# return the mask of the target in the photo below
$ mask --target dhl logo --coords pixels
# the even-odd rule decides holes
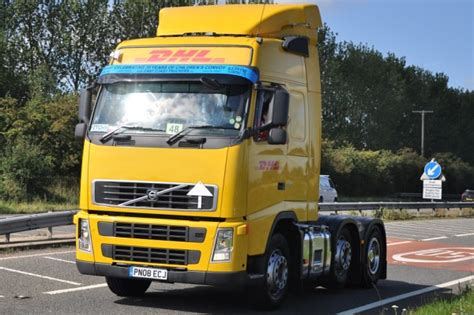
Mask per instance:
[[[279,170],[280,168],[280,166],[279,161],[275,160],[261,160],[263,161],[258,161],[258,165],[254,168],[257,170],[262,171],[266,171]]]
[[[209,54],[212,50],[204,49],[181,49],[177,50],[165,49],[158,49],[150,51],[150,56],[147,58],[136,58],[135,61],[137,63],[224,63],[225,58],[212,58]]]

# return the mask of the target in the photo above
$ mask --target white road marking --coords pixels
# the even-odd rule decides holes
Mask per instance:
[[[395,260],[403,262],[426,263],[452,263],[470,260],[474,259],[474,248],[466,247],[451,247],[449,248],[435,248],[415,251],[393,255],[392,258]],[[415,258],[414,256],[418,256],[420,258]],[[405,256],[410,256],[414,258],[411,258]],[[426,257],[425,260],[421,258]]]
[[[3,270],[16,273],[22,274],[35,277],[51,280],[61,282],[70,284],[75,285],[81,285],[81,283],[74,282],[66,280],[41,275],[27,272],[22,271],[8,268],[4,267],[0,267],[0,270]]]
[[[387,230],[387,234],[390,236],[400,235],[407,236],[412,236],[418,238],[427,238],[435,236],[440,234],[442,233],[436,233],[436,234],[424,232],[424,231],[404,230],[399,230],[395,231]],[[446,234],[448,233],[444,233],[442,234]]]
[[[398,240],[395,242],[401,241],[417,241],[417,239],[413,238],[401,237],[397,236],[393,238],[397,239]],[[392,243],[396,243],[394,242],[396,241],[392,241]]]
[[[105,287],[108,285],[105,283],[101,283],[103,284],[99,284],[93,285],[80,287],[68,289],[59,290],[53,291],[43,292],[43,294],[47,294],[52,295],[66,293],[78,291],[93,289],[98,288]]]
[[[387,244],[387,246],[391,246],[405,244],[413,242],[411,241],[403,241],[399,242],[396,242]]]
[[[0,298],[4,298],[4,296],[2,295],[0,295]]]
[[[463,222],[453,222],[453,220],[439,221],[438,220],[432,221],[406,221],[390,222],[385,225],[388,226],[405,226],[426,227],[431,227],[436,230],[440,228],[453,229],[453,228],[460,229],[471,229],[469,222],[473,222],[473,219],[463,219]]]
[[[398,238],[407,238],[420,237],[424,237],[423,235],[407,233],[405,232],[397,232],[387,231],[387,234],[390,236],[394,236]],[[407,236],[409,237],[406,237]]]
[[[462,234],[454,235],[457,237],[471,236],[474,235],[474,233],[465,233],[467,234]]]
[[[408,225],[392,225],[390,226],[386,226],[387,230],[390,231],[391,229],[398,230],[402,229],[407,230],[421,232],[420,230],[426,230],[430,232],[434,232],[435,231],[439,233],[439,232],[452,233],[459,232],[459,228],[441,227],[428,227],[424,226]]]
[[[46,256],[42,258],[53,260],[56,261],[57,261],[73,264],[77,263],[74,261],[67,260],[54,257]]]
[[[446,236],[440,236],[438,237],[434,237],[425,239],[421,239],[421,241],[429,241],[443,239],[449,238]]]
[[[55,252],[51,252],[36,254],[28,255],[16,256],[4,257],[0,257],[0,261],[14,259],[26,258],[42,256],[54,255],[59,254],[74,253],[75,251],[76,250],[71,250],[69,251]]]
[[[359,313],[397,301],[409,298],[418,295],[423,294],[443,288],[449,287],[466,282],[474,280],[474,275],[473,275],[451,281],[436,285],[406,293],[371,303],[355,308],[344,311],[337,314],[343,315],[347,315],[352,314]]]

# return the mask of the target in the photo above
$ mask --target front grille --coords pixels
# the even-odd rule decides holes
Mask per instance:
[[[104,205],[117,206],[135,208],[170,209],[183,210],[214,210],[217,198],[217,187],[212,185],[204,185],[213,196],[204,196],[200,197],[187,195],[195,185],[191,184],[144,182],[99,181],[95,181],[94,186],[94,203]],[[166,190],[170,190],[165,193],[157,196],[156,194]],[[199,208],[199,202],[198,198],[201,198],[201,205]],[[184,186],[178,188],[181,184]]]
[[[131,238],[152,239],[158,240],[181,241],[186,241],[188,232],[186,227],[182,226],[168,226],[160,225],[138,224],[116,223],[114,229],[114,236],[119,237]]]
[[[114,260],[134,262],[139,262],[163,264],[179,265],[198,264],[200,257],[200,251],[169,249],[154,248],[130,246],[107,245],[103,243],[102,248],[103,256],[109,257],[110,253]]]
[[[206,235],[206,228],[181,226],[144,224],[116,222],[98,222],[99,234],[103,236],[107,236],[127,238],[148,239],[169,241],[186,242],[203,242]]]

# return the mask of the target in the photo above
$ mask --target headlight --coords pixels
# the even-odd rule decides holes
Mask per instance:
[[[90,234],[89,223],[87,219],[80,219],[79,222],[79,233],[78,237],[79,243],[79,249],[83,250],[84,251],[91,252],[91,241]]]
[[[231,254],[233,247],[233,229],[219,229],[217,233],[216,240],[214,246],[212,260],[214,262],[225,262],[231,260]]]

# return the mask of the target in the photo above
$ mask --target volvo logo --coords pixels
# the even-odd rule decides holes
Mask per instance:
[[[147,191],[147,200],[150,201],[155,201],[157,200],[159,195],[158,196],[158,191],[154,189],[151,189]]]

